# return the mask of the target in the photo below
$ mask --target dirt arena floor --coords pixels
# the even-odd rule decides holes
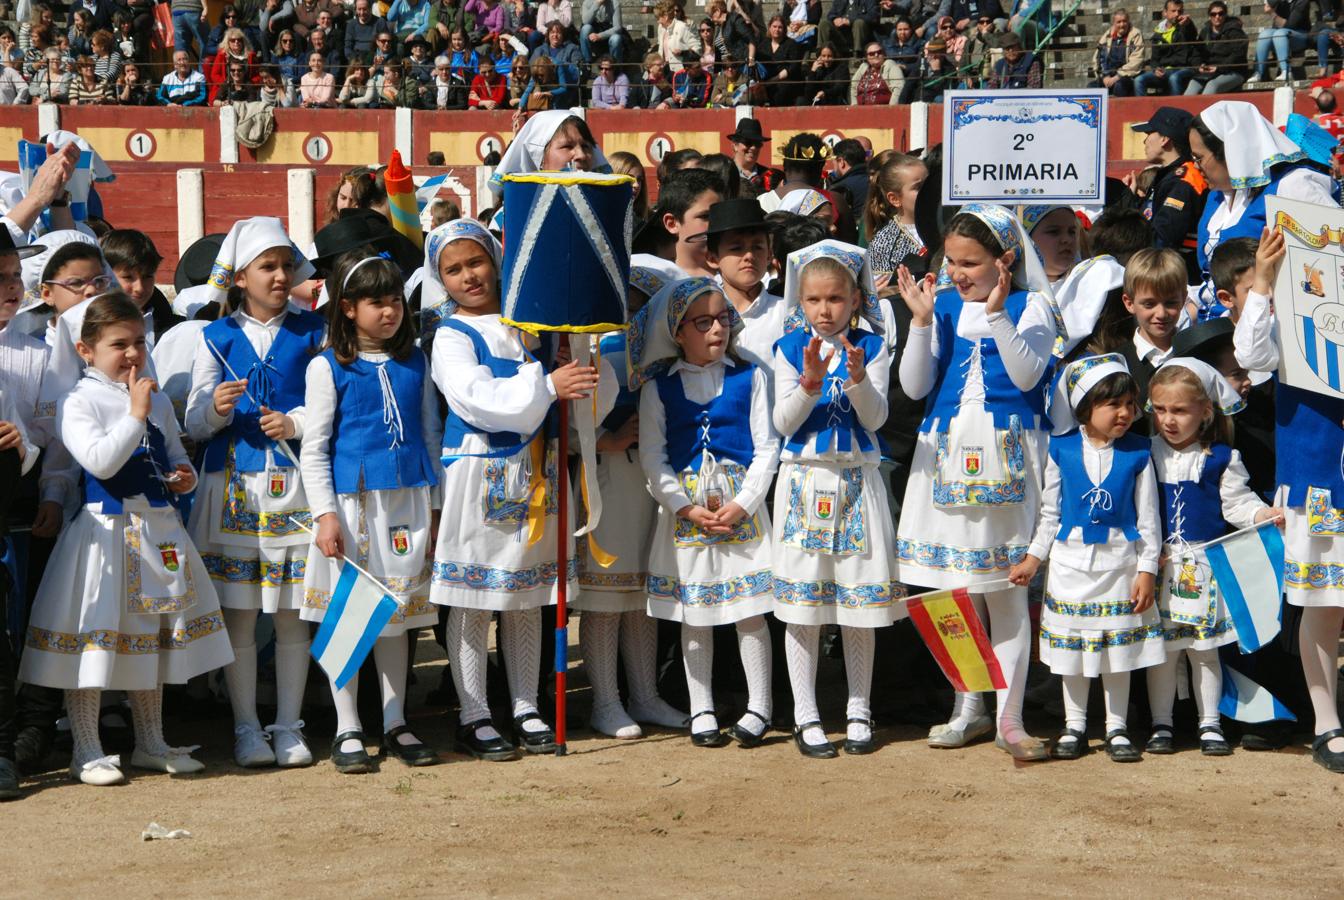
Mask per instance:
[[[987,742],[959,751],[934,751],[923,743],[926,725],[879,725],[880,752],[825,761],[803,759],[782,730],[758,750],[694,748],[684,735],[663,731],[638,742],[618,742],[573,729],[569,755],[491,764],[446,751],[440,766],[412,770],[391,759],[374,775],[338,776],[326,759],[333,723],[310,717],[308,735],[320,761],[311,769],[246,771],[233,766],[228,711],[222,707],[200,722],[169,718],[169,740],[203,740],[207,772],[187,779],[133,771],[128,785],[101,789],[72,784],[61,767],[27,782],[24,799],[1,806],[5,851],[0,893],[10,896],[184,897],[625,896],[645,897],[724,896],[1137,896],[1320,897],[1344,895],[1344,779],[1315,766],[1300,744],[1278,753],[1239,752],[1226,759],[1202,758],[1188,733],[1181,753],[1122,767],[1095,751],[1080,761],[1018,765]],[[443,670],[439,649],[422,639],[410,721],[422,738],[448,750],[452,735],[445,712],[423,700]],[[824,660],[823,712],[843,711],[843,665]],[[141,842],[140,831],[150,822],[192,831],[188,840]],[[588,700],[581,667],[575,670],[571,722],[585,722]],[[1053,735],[1059,721],[1039,710],[1027,722],[1036,734]]]

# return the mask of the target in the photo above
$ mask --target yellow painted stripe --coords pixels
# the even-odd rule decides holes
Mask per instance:
[[[79,127],[78,134],[99,150],[99,154],[107,161],[138,162],[190,162],[201,163],[205,161],[205,132],[203,128],[113,127]],[[130,154],[125,146],[129,137],[134,132],[147,132],[155,141],[155,151],[152,157],[141,159]]]

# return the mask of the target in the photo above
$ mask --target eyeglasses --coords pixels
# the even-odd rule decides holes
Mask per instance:
[[[715,316],[706,315],[683,321],[682,325],[689,324],[693,325],[698,332],[703,333],[708,333],[716,322],[722,327],[726,329],[730,328],[732,321],[732,315],[726,311]]]
[[[382,44],[386,43],[390,43],[390,38],[382,37],[384,38],[377,38],[375,42]]]
[[[104,291],[111,283],[111,279],[107,276],[103,275],[88,279],[75,278],[64,281],[49,280],[42,283],[62,287],[73,292],[79,292],[91,286],[98,291]]]
[[[867,57],[879,57],[883,55],[883,51],[868,51],[866,54]]]
[[[992,24],[992,20],[987,18],[983,18],[978,20],[978,24],[983,25]]]
[[[947,23],[939,25],[939,30],[952,30],[954,26],[950,23]]]

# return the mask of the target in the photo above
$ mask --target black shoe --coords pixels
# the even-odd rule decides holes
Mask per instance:
[[[5,758],[0,758],[0,800],[12,800],[21,796],[18,771],[14,762]]]
[[[726,746],[730,742],[730,738],[721,731],[716,725],[715,729],[699,732],[691,731],[691,740],[693,745],[698,747],[715,748]],[[693,714],[689,719],[692,726],[696,719],[703,715],[716,716],[712,709]]]
[[[1049,754],[1052,759],[1061,760],[1077,760],[1089,750],[1085,733],[1075,730],[1066,728],[1055,741],[1050,750]]]
[[[1200,726],[1199,735],[1201,753],[1206,756],[1230,756],[1233,752],[1222,731],[1221,727],[1217,725]]]
[[[1145,752],[1158,755],[1169,755],[1175,753],[1174,734],[1171,726],[1155,725],[1152,733],[1144,748]]]
[[[538,712],[530,712],[513,718],[515,741],[526,751],[533,754],[554,753],[556,749],[556,738],[553,730],[549,727],[542,731],[534,732],[524,730],[523,723],[531,720],[544,721]]]
[[[47,729],[31,725],[23,728],[18,732],[15,742],[15,761],[20,771],[26,774],[33,774],[43,770],[43,766],[52,749],[52,736]]]
[[[485,739],[478,736],[477,729],[494,726],[489,717],[467,724],[458,726],[455,735],[455,745],[458,750],[469,754],[476,758],[491,761],[506,761],[518,759],[516,748],[501,736]]]
[[[807,757],[819,759],[827,759],[836,758],[838,754],[833,744],[828,740],[820,744],[809,744],[804,741],[803,734],[806,729],[813,727],[821,727],[820,721],[812,721],[797,725],[793,733],[795,742],[801,754]]]
[[[864,741],[857,741],[846,737],[842,748],[846,754],[861,755],[872,753],[877,749],[874,733],[874,724],[871,719],[857,718],[851,718],[847,720],[847,724],[866,724],[870,731],[870,738]]]
[[[739,723],[735,723],[727,729],[728,736],[737,742],[742,748],[749,749],[759,746],[763,743],[765,735],[770,729],[771,724],[767,717],[749,709],[744,714],[754,716],[764,725],[760,734],[755,734]]]
[[[1129,741],[1129,736],[1126,729],[1118,728],[1106,733],[1104,743],[1107,754],[1113,762],[1128,763],[1142,761],[1142,752],[1132,742],[1124,744],[1116,744],[1115,740],[1122,737]]]
[[[331,760],[337,771],[343,774],[366,774],[372,771],[373,767],[372,761],[364,746],[365,736],[361,730],[350,729],[337,735],[332,743]],[[356,750],[347,752],[340,749],[343,742],[352,739],[358,741],[360,746]]]
[[[384,755],[392,755],[408,766],[417,767],[434,765],[440,762],[437,752],[418,740],[410,744],[403,744],[397,738],[402,735],[411,734],[410,730],[407,725],[403,724],[385,732],[383,737]]]
[[[1284,723],[1271,722],[1257,724],[1254,731],[1248,730],[1243,732],[1240,745],[1243,750],[1258,752],[1277,751],[1287,746],[1291,740],[1291,727],[1285,726]]]
[[[1344,752],[1338,752],[1329,750],[1327,745],[1331,739],[1344,737],[1344,728],[1337,728],[1317,736],[1312,743],[1313,760],[1333,773],[1344,773]]]

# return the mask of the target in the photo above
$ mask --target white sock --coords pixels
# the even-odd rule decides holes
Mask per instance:
[[[276,725],[294,727],[302,718],[302,708],[310,660],[309,643],[310,630],[308,623],[300,619],[297,610],[278,610],[272,615],[276,636],[275,659],[277,701]]]
[[[359,675],[357,671],[341,689],[336,689],[334,682],[331,682],[333,701],[337,717],[335,733],[338,735],[351,730],[363,731],[358,709]],[[362,744],[357,739],[347,739],[340,744],[339,751],[350,753],[362,748]]]
[[[763,616],[754,616],[736,623],[739,652],[744,670],[748,689],[748,710],[761,716],[767,721],[763,722],[754,715],[744,714],[738,721],[738,725],[756,736],[763,734],[773,713],[771,686],[771,645],[769,631]]]
[[[621,613],[585,611],[579,618],[579,641],[589,681],[593,691],[593,709],[597,709],[612,705],[620,705],[617,666],[622,622]]]
[[[404,706],[409,658],[409,647],[407,634],[396,636],[381,637],[374,643],[373,654],[380,681],[384,732],[406,724]],[[398,741],[404,744],[408,741]]]
[[[256,624],[258,614],[257,610],[224,608],[222,612],[235,658],[234,662],[224,667],[225,678],[235,725],[247,725],[260,731],[260,724],[256,706],[257,672]]]
[[[1217,649],[1188,650],[1191,667],[1191,681],[1199,715],[1199,727],[1220,726],[1220,715],[1218,707],[1222,692],[1222,673]]]
[[[500,615],[500,636],[504,653],[512,703],[512,714],[515,718],[528,713],[537,713],[537,685],[540,672],[541,648],[541,609],[504,611]],[[548,730],[548,726],[538,718],[525,721],[523,730],[534,733]]]
[[[870,696],[875,646],[875,635],[872,629],[841,626],[841,635],[849,694],[846,712],[846,719],[871,720]],[[862,723],[852,722],[847,723],[847,739],[866,742],[872,738],[871,726],[866,721]]]
[[[1314,733],[1319,735],[1341,727],[1336,697],[1338,673],[1337,651],[1344,614],[1344,607],[1304,607],[1299,628],[1299,640],[1303,672],[1314,711]],[[1344,738],[1336,738],[1327,743],[1327,749],[1333,752],[1344,751]]]
[[[460,705],[460,723],[465,725],[484,720],[490,720],[486,683],[488,635],[491,618],[491,611],[449,607],[446,626],[446,641],[451,670]],[[494,728],[487,725],[477,730],[477,735],[484,740],[490,740],[500,736]]]
[[[820,626],[787,623],[785,635],[785,653],[794,700],[794,713],[795,727],[820,720],[816,697],[816,677],[819,658],[819,642]],[[805,729],[802,736],[805,744],[817,745],[826,742],[827,738],[822,727],[814,725]]]
[[[1170,730],[1174,724],[1173,711],[1176,694],[1177,669],[1180,657],[1184,651],[1169,651],[1163,662],[1147,668],[1146,677],[1151,717],[1153,728],[1164,727]]]
[[[619,633],[620,654],[624,657],[631,706],[647,705],[658,699],[656,670],[657,660],[657,622],[642,609],[621,613]]]
[[[72,767],[78,767],[104,756],[98,729],[99,719],[101,689],[75,689],[65,691],[65,700],[74,746],[72,761]]]
[[[1007,589],[983,593],[988,614],[988,629],[992,645],[1007,687],[996,692],[997,704],[998,734],[1006,741],[1014,744],[1027,736],[1023,723],[1022,711],[1030,653],[1032,629],[1028,611],[1028,589],[1024,587],[1012,587]]]
[[[152,690],[139,690],[127,691],[128,700],[130,704],[136,747],[149,755],[159,757],[167,756],[171,749],[164,739],[162,724],[162,686]]]
[[[712,628],[693,626],[682,622],[681,635],[683,654],[692,719],[691,726],[692,733],[708,731],[717,728],[712,690],[713,648]]]
[[[1091,684],[1091,679],[1082,675],[1065,675],[1061,677],[1063,693],[1063,704],[1065,712],[1065,728],[1086,734],[1088,701]],[[1061,739],[1072,740],[1072,738]]]
[[[1103,673],[1101,677],[1106,716],[1106,729],[1108,733],[1117,729],[1127,729],[1128,700],[1130,691],[1131,672]],[[1112,741],[1112,745],[1123,746],[1130,744],[1128,739],[1122,737]]]

